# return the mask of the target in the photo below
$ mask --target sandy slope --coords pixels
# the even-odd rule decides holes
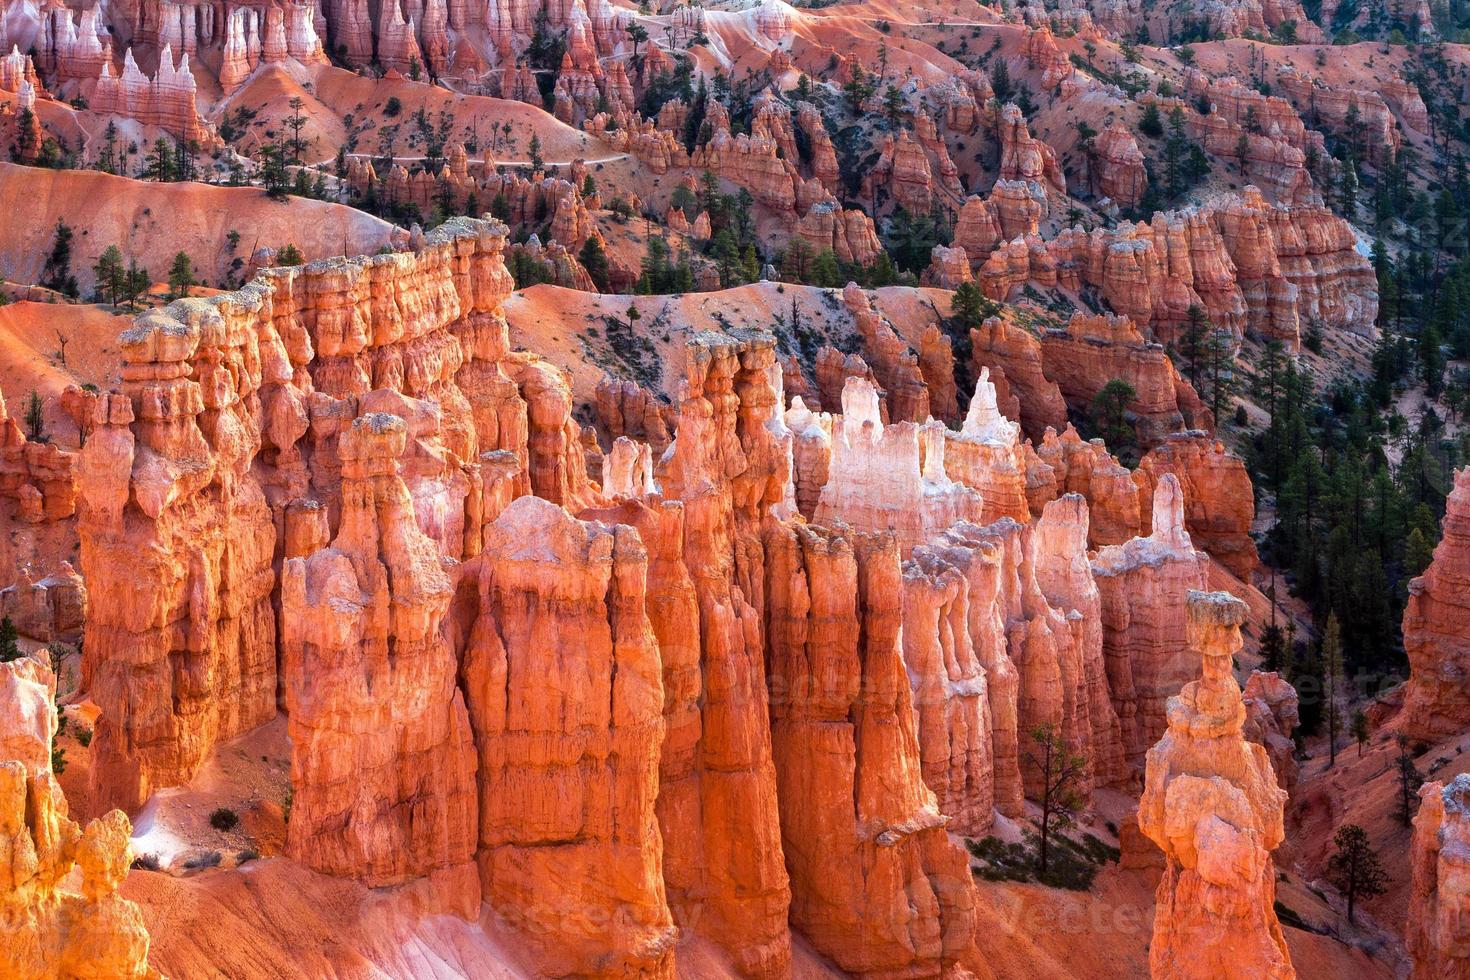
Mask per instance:
[[[174,254],[182,249],[191,256],[197,275],[213,285],[230,273],[233,259],[247,260],[256,245],[278,247],[294,242],[309,259],[338,254],[370,254],[388,242],[391,224],[346,206],[304,199],[273,200],[258,188],[232,188],[193,183],[153,183],[88,171],[58,171],[0,163],[0,212],[10,219],[0,226],[0,277],[25,284],[39,278],[59,218],[74,227],[72,270],[84,290],[90,291],[95,279],[90,268],[108,245],[114,244],[161,280]],[[229,251],[227,235],[238,230],[241,239],[235,253]]]

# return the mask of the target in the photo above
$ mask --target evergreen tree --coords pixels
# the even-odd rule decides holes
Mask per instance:
[[[123,293],[125,270],[122,253],[116,245],[109,245],[101,254],[93,267],[98,298],[106,297],[106,301],[111,305],[117,305]]]
[[[47,255],[42,271],[40,282],[41,286],[73,298],[79,296],[79,291],[76,278],[71,272],[71,250],[74,231],[63,221],[58,219],[54,234],[52,246]]]
[[[1052,833],[1068,826],[1085,804],[1076,790],[1086,772],[1086,759],[1069,751],[1062,736],[1051,723],[1035,727],[1029,734],[1033,745],[1030,754],[1030,760],[1041,780],[1041,820],[1039,828],[1038,877],[1046,881],[1049,867],[1049,851]]]
[[[1334,837],[1335,850],[1328,862],[1327,879],[1346,897],[1349,922],[1353,924],[1356,904],[1359,899],[1383,894],[1387,890],[1388,878],[1369,842],[1366,832],[1358,825],[1348,824],[1339,828]]]
[[[1412,823],[1418,791],[1424,780],[1414,763],[1413,757],[1410,753],[1407,739],[1400,735],[1398,739],[1399,750],[1395,763],[1399,784],[1399,791],[1395,814],[1402,826],[1409,827]]]
[[[1145,107],[1138,125],[1139,131],[1149,137],[1157,138],[1163,135],[1164,129],[1160,113],[1157,104],[1150,101]]]
[[[1126,380],[1114,379],[1109,381],[1098,391],[1093,400],[1094,417],[1106,443],[1116,453],[1119,447],[1131,442],[1135,433],[1127,421],[1127,407],[1137,396],[1136,390]]]
[[[829,248],[818,254],[812,264],[809,280],[811,284],[828,288],[836,288],[842,286],[845,281],[835,252]]]
[[[175,179],[175,155],[172,147],[166,137],[159,137],[154,143],[151,151],[145,159],[144,178],[161,182],[167,182]]]
[[[1340,623],[1335,612],[1330,614],[1322,643],[1321,658],[1324,686],[1325,707],[1329,744],[1329,766],[1335,766],[1341,709],[1340,700],[1343,696],[1344,674]]]
[[[25,414],[25,422],[28,441],[41,443],[47,441],[45,429],[44,406],[40,395],[35,389],[31,389],[27,398]]]
[[[588,237],[578,254],[579,261],[586,270],[599,292],[607,292],[608,288],[609,265],[600,236],[594,234]]]
[[[0,663],[6,663],[18,660],[23,654],[18,645],[19,633],[12,619],[7,615],[0,619]]]
[[[168,275],[168,282],[172,296],[177,297],[187,296],[190,288],[196,284],[191,261],[187,253],[179,250],[174,257]]]
[[[994,314],[996,306],[987,299],[974,281],[967,281],[959,285],[954,291],[951,302],[951,316],[957,326],[963,330],[978,328],[986,318]]]
[[[794,282],[807,282],[815,258],[814,251],[810,243],[802,235],[793,235],[782,255],[781,270],[783,277]]]

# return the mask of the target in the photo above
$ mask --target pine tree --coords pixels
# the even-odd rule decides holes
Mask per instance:
[[[64,221],[58,220],[54,234],[53,243],[43,266],[40,285],[73,298],[79,295],[77,280],[71,272],[71,249],[74,232]]]
[[[1324,685],[1325,707],[1327,715],[1329,746],[1329,766],[1335,766],[1337,750],[1337,740],[1340,724],[1340,707],[1339,700],[1343,694],[1344,675],[1341,628],[1337,615],[1334,611],[1329,616],[1322,644],[1321,657]]]
[[[18,644],[19,632],[12,619],[7,615],[0,619],[0,663],[6,663],[16,661],[23,655]]]
[[[995,312],[994,304],[990,303],[974,281],[967,281],[959,285],[954,292],[951,301],[951,316],[957,326],[963,330],[967,330],[980,327],[986,318]]]
[[[841,268],[835,252],[829,248],[818,254],[812,264],[810,274],[810,282],[814,285],[829,288],[836,288],[844,284]]]
[[[1346,897],[1349,923],[1354,923],[1355,907],[1358,899],[1381,895],[1387,890],[1388,878],[1369,842],[1366,832],[1358,825],[1348,824],[1339,828],[1334,837],[1335,851],[1328,861],[1327,878]]]
[[[145,159],[144,178],[166,183],[175,179],[175,162],[173,149],[166,137],[159,137],[154,144],[151,152]]]
[[[41,443],[47,441],[45,429],[44,406],[42,398],[35,389],[31,389],[28,396],[26,405],[25,418],[27,437],[29,441]]]
[[[1048,873],[1050,840],[1053,831],[1063,829],[1070,824],[1084,804],[1076,789],[1086,770],[1086,758],[1069,752],[1063,738],[1051,723],[1035,727],[1029,734],[1033,744],[1029,759],[1040,776],[1042,784],[1038,864],[1038,877],[1045,881]]]
[[[191,261],[187,253],[179,250],[174,257],[168,275],[168,282],[172,296],[178,297],[187,296],[190,288],[195,285],[195,280]]]
[[[1401,734],[1398,738],[1399,752],[1395,762],[1399,783],[1399,791],[1396,809],[1396,816],[1403,827],[1409,827],[1412,823],[1418,791],[1424,780],[1414,763],[1413,757],[1410,753],[1407,739]]]
[[[124,285],[123,278],[125,273],[122,253],[116,245],[109,245],[101,254],[93,267],[93,271],[96,283],[96,291],[98,298],[106,297],[106,301],[111,305],[117,305],[122,294]]]
[[[1160,113],[1157,104],[1150,101],[1145,107],[1138,125],[1139,131],[1145,135],[1155,138],[1161,137],[1165,133]]]
[[[781,269],[783,276],[792,282],[806,282],[815,257],[810,243],[800,234],[792,236],[782,256]]]
[[[586,270],[599,292],[606,292],[608,288],[609,265],[600,236],[594,234],[588,237],[578,254],[578,260]]]
[[[1362,710],[1354,711],[1352,719],[1352,726],[1351,730],[1358,747],[1358,757],[1362,757],[1364,747],[1370,737],[1370,730],[1368,717]]]
[[[1137,396],[1136,389],[1124,379],[1114,379],[1107,382],[1098,392],[1093,401],[1093,408],[1095,420],[1101,430],[1106,444],[1116,453],[1120,447],[1133,441],[1134,431],[1127,421],[1127,407]]]

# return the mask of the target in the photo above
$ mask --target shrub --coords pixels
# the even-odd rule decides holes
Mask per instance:
[[[221,807],[216,809],[210,814],[209,821],[214,828],[221,831],[230,831],[238,825],[238,816],[234,811],[228,808]]]

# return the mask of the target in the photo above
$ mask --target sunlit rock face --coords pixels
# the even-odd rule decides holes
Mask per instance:
[[[1189,592],[1187,622],[1189,648],[1204,661],[1201,679],[1188,683],[1168,704],[1168,731],[1149,752],[1138,820],[1141,831],[1163,851],[1166,865],[1157,893],[1150,966],[1154,978],[1208,978],[1242,975],[1283,979],[1296,977],[1274,908],[1276,872],[1270,854],[1284,839],[1283,814],[1287,793],[1278,786],[1266,749],[1243,738],[1246,711],[1230,660],[1243,644],[1238,633],[1247,613],[1245,604],[1226,593]]]

